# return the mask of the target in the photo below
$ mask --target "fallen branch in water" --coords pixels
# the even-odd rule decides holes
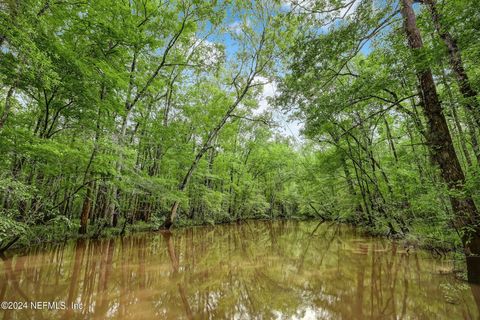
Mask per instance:
[[[318,210],[311,204],[313,203],[309,203],[309,206],[314,210],[316,215],[322,219],[323,221],[327,220],[324,216],[320,214]]]

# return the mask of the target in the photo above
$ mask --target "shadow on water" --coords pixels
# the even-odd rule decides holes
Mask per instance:
[[[452,273],[453,260],[433,258],[430,254],[420,251],[407,253],[393,242],[383,239],[364,237],[349,227],[331,223],[297,222],[251,222],[213,227],[201,227],[177,230],[170,232],[136,234],[128,237],[96,240],[80,240],[65,244],[31,248],[9,257],[2,255],[0,269],[0,301],[32,301],[65,302],[67,308],[56,310],[0,310],[0,319],[148,319],[152,318],[171,319],[258,319],[287,318],[378,319],[401,318],[443,319],[479,319],[480,288],[455,279]]]

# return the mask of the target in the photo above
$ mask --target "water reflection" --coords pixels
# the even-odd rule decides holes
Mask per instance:
[[[455,279],[451,274],[452,262],[446,259],[438,260],[423,252],[406,253],[402,248],[387,240],[362,237],[349,227],[326,223],[264,222],[251,222],[237,225],[192,228],[163,233],[138,234],[123,238],[96,240],[80,240],[74,243],[32,249],[11,257],[2,256],[0,271],[0,301],[64,301],[68,307],[74,304],[83,306],[82,310],[5,310],[0,312],[3,319],[152,319],[211,319],[215,318],[240,319],[319,319],[387,319],[408,318],[437,319],[478,318],[479,312],[472,293],[479,290]]]

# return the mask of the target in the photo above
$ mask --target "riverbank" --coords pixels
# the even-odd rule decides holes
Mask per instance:
[[[435,255],[444,256],[450,253],[457,255],[459,259],[463,258],[461,244],[456,234],[451,230],[439,230],[438,226],[419,225],[411,226],[407,234],[402,233],[390,234],[384,225],[380,224],[374,227],[356,225],[350,221],[339,219],[327,219],[316,216],[300,216],[268,218],[264,216],[258,216],[238,221],[234,220],[210,221],[178,219],[174,227],[176,229],[196,226],[232,224],[251,221],[271,221],[282,220],[305,221],[324,221],[350,225],[366,236],[386,238],[396,241],[404,248],[408,250],[422,249],[431,252]],[[58,219],[44,225],[38,225],[26,228],[17,240],[4,251],[19,249],[30,246],[41,245],[47,243],[56,243],[83,238],[88,239],[93,239],[115,237],[133,233],[157,231],[161,229],[163,219],[153,219],[149,222],[138,221],[132,224],[125,224],[125,219],[120,219],[116,227],[107,227],[101,223],[89,226],[87,233],[82,235],[77,232],[81,222],[76,220]]]
[[[3,251],[19,249],[26,247],[51,243],[56,243],[83,238],[86,239],[95,239],[113,237],[142,232],[158,231],[162,228],[163,220],[157,219],[153,219],[149,222],[137,221],[133,224],[127,223],[124,218],[120,218],[116,227],[109,227],[102,223],[94,224],[89,226],[85,235],[78,232],[80,225],[80,220],[57,219],[48,224],[29,226],[17,227],[17,234],[9,239],[5,239],[2,243],[8,243],[15,240],[12,244],[7,247]],[[231,224],[240,222],[235,220],[227,221],[213,221],[189,220],[179,219],[175,224],[174,229],[198,226]],[[239,221],[256,220],[285,220],[285,218],[266,219],[265,217],[252,217]],[[312,217],[289,217],[288,220],[312,220]]]

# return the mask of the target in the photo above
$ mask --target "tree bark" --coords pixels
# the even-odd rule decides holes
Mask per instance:
[[[79,232],[81,234],[86,234],[87,230],[89,215],[90,215],[91,203],[91,194],[93,181],[92,183],[91,181],[87,187],[86,195],[84,200],[82,209],[80,225]]]
[[[460,146],[462,150],[468,167],[472,167],[472,161],[467,146],[463,128],[460,121],[457,111],[457,107],[455,104],[453,95],[448,84],[446,75],[444,70],[442,67],[442,81],[445,87],[450,104],[452,115],[456,129],[458,133],[459,138],[458,138]]]
[[[15,86],[13,84],[8,91],[5,100],[5,105],[4,110],[1,116],[0,117],[0,129],[2,129],[9,115],[11,108],[11,101],[15,90]]]
[[[456,40],[446,29],[442,27],[440,14],[437,9],[435,0],[422,0],[427,6],[430,12],[435,29],[448,48],[449,57],[449,61],[459,86],[460,91],[464,98],[464,105],[471,113],[478,127],[480,127],[480,106],[477,97],[477,93],[472,87],[467,74],[464,68],[461,52]]]
[[[462,240],[467,258],[468,278],[471,282],[480,283],[480,261],[477,256],[480,252],[480,233],[477,225],[478,211],[471,197],[467,196],[463,197],[459,195],[464,192],[465,177],[454,149],[450,134],[437,93],[431,70],[428,66],[416,66],[416,73],[420,86],[423,103],[423,110],[428,121],[428,143],[436,162],[440,168],[440,172],[450,191],[450,201],[455,217],[454,224],[458,231],[463,231]],[[412,5],[412,0],[401,0],[401,12],[404,22],[404,26],[410,49],[415,53],[422,49],[423,44],[419,29],[416,24],[416,17]]]
[[[364,181],[361,175],[362,175],[363,170],[364,169],[358,168],[361,164],[361,158],[358,162],[354,161],[353,161],[353,165],[356,179],[359,187],[363,202],[367,221],[369,226],[373,226],[373,221],[372,214],[371,214],[369,201],[369,199],[371,204],[371,199],[367,197],[367,194],[366,189],[364,185]],[[353,154],[351,144],[348,137],[346,139],[348,147],[348,149],[352,159],[353,160]],[[360,169],[360,173],[359,174],[359,169]]]

